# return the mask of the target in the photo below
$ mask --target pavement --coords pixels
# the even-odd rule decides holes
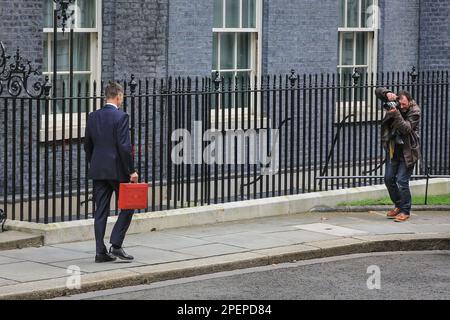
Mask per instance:
[[[116,262],[99,264],[94,263],[95,241],[78,242],[0,251],[0,299],[45,299],[114,288],[139,285],[212,273],[305,260],[360,253],[401,251],[450,250],[450,215],[448,211],[416,211],[408,222],[396,223],[386,218],[383,211],[365,212],[314,212],[216,224],[212,225],[171,229],[127,236],[124,245],[126,252],[136,257],[133,263]]]

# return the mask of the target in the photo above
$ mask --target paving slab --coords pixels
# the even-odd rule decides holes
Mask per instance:
[[[0,256],[0,265],[5,264],[10,264],[19,262],[23,262],[25,260],[11,258],[3,256]]]
[[[433,233],[429,233],[415,234],[396,234],[374,235],[359,235],[353,236],[353,238],[366,241],[397,241],[395,240],[402,241],[422,239],[433,239],[437,238],[450,239],[450,235],[446,234],[437,233]]]
[[[409,223],[407,226],[410,230],[416,233],[427,233],[431,232],[438,233],[450,232],[450,224],[444,224],[446,223],[440,224],[434,224],[436,223],[431,224],[427,223],[421,224],[415,224]]]
[[[249,249],[241,247],[227,245],[214,243],[198,246],[185,248],[181,249],[178,249],[175,251],[184,254],[186,254],[197,257],[204,257],[221,255],[234,253],[238,252],[249,251]]]
[[[364,243],[366,241],[359,239],[348,238],[345,238],[341,239],[327,240],[323,241],[309,242],[306,244],[309,246],[315,247],[323,249],[327,249],[337,247],[339,247],[351,245]]]
[[[87,258],[92,257],[92,255],[87,253],[46,246],[45,247],[35,248],[29,248],[12,250],[4,251],[0,252],[0,256],[3,256],[11,258],[22,259],[28,261],[32,261],[42,263],[47,263],[78,259]]]
[[[167,250],[173,250],[195,246],[208,244],[211,242],[191,237],[163,233],[161,232],[156,232],[154,233],[150,233],[134,235],[129,235],[126,239],[124,245],[128,247],[133,246],[143,246]]]
[[[143,246],[137,246],[127,249],[127,253],[134,256],[136,262],[146,264],[158,264],[167,262],[184,260],[191,259],[195,259],[196,257],[192,255],[185,254],[172,251],[164,250],[157,249]]]
[[[31,262],[21,262],[5,265],[0,265],[0,273],[2,278],[19,282],[27,282],[46,279],[52,279],[56,278],[67,277],[67,270],[64,268],[60,268],[39,263]]]
[[[4,279],[0,278],[0,287],[2,287],[15,284],[19,283],[19,282],[11,280]]]
[[[337,236],[324,233],[302,230],[296,228],[296,230],[289,231],[275,232],[267,233],[267,235],[277,238],[289,241],[292,244],[297,244],[310,242],[315,241],[340,238]]]
[[[297,245],[292,245],[288,246],[265,249],[256,250],[252,251],[254,253],[264,255],[270,257],[277,256],[281,256],[293,254],[297,254],[305,252],[308,252],[319,251],[319,248],[308,245],[302,244],[295,244]]]
[[[212,236],[203,238],[211,242],[224,244],[228,245],[241,247],[251,249],[261,249],[282,246],[290,245],[295,243],[295,241],[283,239],[282,238],[256,232],[243,232],[245,233],[232,234],[217,236]]]
[[[89,241],[75,242],[59,244],[55,244],[51,245],[51,247],[69,250],[78,251],[86,253],[95,254],[96,248],[96,246],[95,241],[91,240]],[[105,238],[105,245],[109,244],[109,240]]]
[[[384,223],[371,224],[360,222],[356,222],[353,224],[345,224],[340,226],[368,232],[370,234],[404,234],[415,233],[414,229],[404,224],[400,225],[398,223],[394,223],[392,219]]]
[[[316,232],[321,233],[323,233],[331,235],[344,237],[347,236],[359,235],[368,234],[368,232],[354,229],[350,228],[340,227],[341,226],[334,225],[327,223],[313,223],[315,224],[298,225],[297,228],[299,229]]]
[[[268,262],[268,257],[262,254],[253,252],[243,252],[239,253],[235,253],[227,255],[216,256],[193,260],[188,260],[157,265],[132,268],[128,269],[130,271],[143,274],[150,273],[162,273],[166,271],[181,272],[187,269],[195,269],[212,267],[215,273],[220,269],[220,265],[233,264],[237,266],[242,265],[242,266],[249,262],[256,265],[263,261]]]
[[[49,263],[48,265],[67,269],[70,266],[75,266],[79,267],[82,273],[92,273],[105,271],[112,270],[123,269],[140,266],[145,264],[133,261],[134,262],[123,261],[119,259],[111,263],[94,263],[94,257],[86,259],[69,260],[61,262]]]

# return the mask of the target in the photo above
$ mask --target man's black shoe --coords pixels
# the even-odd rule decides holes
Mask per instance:
[[[134,257],[130,255],[127,254],[123,249],[124,248],[115,248],[111,246],[109,253],[122,260],[125,260],[130,261],[134,259]]]
[[[116,257],[113,255],[109,253],[103,253],[101,254],[96,254],[95,261],[96,263],[111,262],[116,260]]]

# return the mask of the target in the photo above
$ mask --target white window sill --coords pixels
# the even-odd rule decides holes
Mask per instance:
[[[49,115],[48,124],[48,141],[54,141],[54,134],[56,137],[56,141],[66,140],[70,138],[70,114],[65,114],[64,133],[64,138],[63,135],[63,114],[56,114],[56,129],[54,129],[53,123],[54,119],[54,115]],[[72,114],[72,139],[83,138],[85,134],[86,120],[86,114],[82,112],[80,119],[80,129],[78,126],[78,114]],[[45,142],[45,115],[41,115],[40,124],[40,129],[39,142]],[[78,135],[78,131],[80,131],[80,135]]]
[[[341,102],[336,103],[335,108],[335,116],[334,123],[337,124],[343,122],[344,118],[350,115],[354,115],[345,119],[345,123],[371,122],[372,121],[381,120],[383,117],[383,110],[376,105],[368,105],[366,109],[366,101],[348,101],[346,102]],[[376,103],[375,99],[373,103]]]

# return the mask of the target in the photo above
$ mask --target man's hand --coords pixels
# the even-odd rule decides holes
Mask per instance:
[[[395,101],[397,99],[397,95],[391,92],[389,92],[386,94],[386,98],[390,101]]]
[[[394,107],[392,108],[388,111],[386,112],[391,113],[395,113],[397,110],[398,109]]]
[[[138,181],[139,176],[138,176],[137,172],[135,172],[131,174],[130,177],[130,182],[135,183],[139,182]]]

